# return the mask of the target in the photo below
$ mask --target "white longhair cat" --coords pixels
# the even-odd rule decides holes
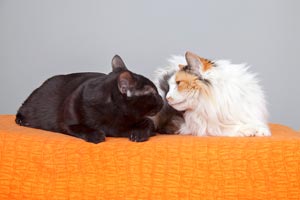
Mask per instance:
[[[170,60],[170,64],[167,68],[158,70],[158,75],[157,86],[161,95],[171,107],[182,113],[183,119],[177,123],[177,130],[169,129],[180,134],[190,134],[200,136],[270,136],[271,133],[267,124],[267,118],[268,114],[264,94],[259,84],[255,74],[248,72],[249,67],[244,64],[233,64],[225,60],[212,61],[202,58],[191,52],[187,52],[184,56],[173,56]],[[165,117],[163,115],[154,120],[156,125]],[[171,117],[170,121],[174,121]],[[166,125],[162,123],[160,126]]]

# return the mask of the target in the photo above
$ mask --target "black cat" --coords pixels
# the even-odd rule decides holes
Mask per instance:
[[[155,135],[154,124],[147,116],[154,116],[162,108],[163,102],[155,86],[151,81],[144,77],[128,70],[120,57],[117,54],[112,60],[112,67],[113,71],[107,75],[100,73],[78,73],[54,76],[46,81],[30,95],[20,108],[16,116],[16,123],[23,126],[42,129],[66,134],[80,138],[93,143],[98,143],[105,140],[105,136],[122,137],[129,137],[130,141],[140,142],[148,140],[150,136]]]

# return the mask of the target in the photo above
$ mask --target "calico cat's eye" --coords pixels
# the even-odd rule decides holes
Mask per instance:
[[[176,84],[179,85],[180,83],[180,81],[176,81]]]

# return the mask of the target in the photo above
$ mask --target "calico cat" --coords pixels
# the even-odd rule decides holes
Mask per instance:
[[[148,140],[149,137],[155,135],[153,122],[148,118],[154,115],[161,109],[163,102],[154,84],[148,79],[140,75],[133,73],[127,69],[122,59],[117,55],[112,58],[112,72],[107,75],[102,73],[76,73],[72,74],[55,76],[47,80],[29,96],[17,112],[16,119],[17,124],[24,126],[52,131],[66,134],[83,139],[88,142],[97,143],[104,141],[106,136],[119,137],[128,137],[131,141],[140,142]]]
[[[214,61],[202,58],[191,52],[187,52],[184,57],[181,56],[173,57],[170,66],[165,69],[161,69],[159,74],[158,80],[165,80],[164,75],[172,73],[167,80],[168,89],[167,93],[161,93],[165,98],[169,105],[178,111],[183,112],[184,121],[180,123],[178,128],[175,132],[182,134],[190,134],[200,136],[270,136],[271,134],[267,124],[267,112],[266,103],[263,92],[259,84],[255,74],[250,73],[247,66],[243,64],[236,65],[224,60]],[[158,85],[160,91],[166,88],[166,84],[162,85]],[[159,124],[159,117],[155,124]]]

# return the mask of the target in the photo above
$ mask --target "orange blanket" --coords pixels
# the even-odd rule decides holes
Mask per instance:
[[[267,137],[234,138],[214,137],[202,137],[171,135],[161,135],[153,137],[148,141],[143,143],[135,143],[123,138],[107,138],[106,142],[95,145],[76,138],[65,135],[40,130],[21,127],[14,123],[14,115],[1,115],[0,120],[0,199],[19,199],[23,200],[28,199],[103,199],[107,200],[136,199],[172,200],[177,199],[278,199],[300,199],[300,134],[287,127],[275,124],[271,125],[273,136]]]

